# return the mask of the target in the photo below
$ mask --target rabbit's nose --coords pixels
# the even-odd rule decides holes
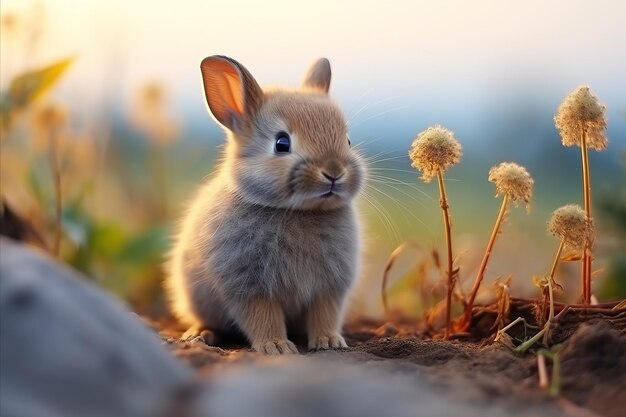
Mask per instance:
[[[334,182],[338,180],[345,174],[345,170],[341,163],[336,160],[332,159],[327,162],[322,170],[322,174],[324,177],[332,182]]]
[[[322,172],[322,174],[325,178],[334,183],[335,182],[341,178],[344,174],[345,173],[342,173],[335,177],[325,172]]]

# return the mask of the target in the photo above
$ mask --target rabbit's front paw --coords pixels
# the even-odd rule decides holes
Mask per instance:
[[[338,333],[333,333],[329,334],[325,334],[316,336],[310,338],[308,345],[309,350],[316,350],[337,349],[346,348],[348,347],[343,337]]]
[[[215,333],[210,330],[196,326],[192,326],[182,335],[181,340],[189,342],[200,342],[210,346],[215,344],[216,340]]]
[[[252,348],[257,352],[269,355],[292,354],[299,353],[296,347],[291,341],[284,339],[286,340],[266,341],[256,342],[252,344]]]

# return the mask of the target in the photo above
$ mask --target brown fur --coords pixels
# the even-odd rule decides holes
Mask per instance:
[[[357,274],[360,248],[360,227],[352,201],[363,185],[364,167],[359,155],[349,147],[345,119],[340,109],[326,94],[330,81],[330,67],[327,60],[318,61],[305,79],[302,90],[272,90],[263,92],[245,68],[228,57],[209,57],[203,61],[202,68],[208,104],[216,119],[229,129],[224,158],[215,175],[201,190],[185,216],[168,264],[169,272],[166,284],[172,309],[179,319],[190,326],[187,337],[194,337],[202,333],[205,340],[212,340],[212,332],[238,330],[244,333],[255,350],[271,354],[296,352],[295,346],[287,339],[286,322],[297,322],[302,316],[305,329],[311,350],[346,347],[340,331],[346,295]],[[290,152],[279,154],[274,149],[277,135],[286,132],[291,140]]]

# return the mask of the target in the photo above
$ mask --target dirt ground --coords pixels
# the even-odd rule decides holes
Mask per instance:
[[[430,337],[427,331],[411,322],[398,318],[385,322],[363,320],[348,324],[344,330],[349,349],[330,352],[307,352],[301,340],[297,340],[302,355],[323,360],[345,362],[368,368],[374,364],[388,374],[419,375],[417,379],[445,397],[460,401],[476,410],[501,410],[492,415],[555,416],[626,416],[626,318],[626,310],[608,312],[572,312],[564,316],[554,334],[554,342],[564,344],[560,354],[560,395],[554,397],[538,387],[538,373],[536,348],[524,354],[516,354],[509,348],[493,340],[493,335],[481,335],[481,323],[493,322],[494,317],[488,318],[489,314],[477,316],[473,334],[446,341]],[[242,341],[227,341],[219,346],[208,346],[200,342],[183,342],[178,340],[183,330],[170,320],[160,320],[151,322],[175,355],[208,378],[218,379],[232,368],[268,362],[272,360],[249,350]],[[547,361],[549,376],[553,363]]]

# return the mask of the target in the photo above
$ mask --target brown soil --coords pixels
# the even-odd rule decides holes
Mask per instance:
[[[562,343],[560,354],[561,371],[560,396],[553,397],[538,387],[537,354],[538,345],[524,354],[516,354],[502,344],[493,342],[493,333],[485,337],[494,323],[495,315],[488,321],[489,309],[483,309],[474,321],[472,334],[450,341],[434,339],[422,328],[409,321],[398,318],[386,323],[363,320],[346,326],[345,335],[350,348],[342,351],[310,353],[300,346],[303,355],[358,364],[365,367],[375,363],[388,373],[418,375],[434,389],[467,403],[480,410],[500,406],[510,415],[626,416],[626,311],[572,311],[565,314],[554,332],[554,343]],[[267,358],[249,350],[241,341],[231,341],[219,347],[209,346],[199,342],[183,342],[178,340],[182,330],[170,321],[152,322],[174,354],[209,378],[218,378],[232,366],[263,363]],[[525,311],[532,316],[533,308],[529,307]],[[547,361],[549,374],[553,363]],[[511,309],[517,314],[525,309]],[[521,331],[513,329],[512,336]]]

